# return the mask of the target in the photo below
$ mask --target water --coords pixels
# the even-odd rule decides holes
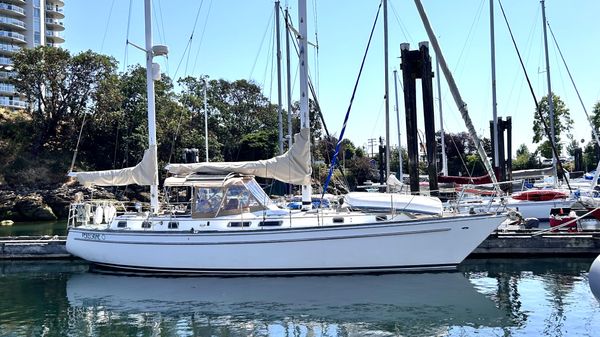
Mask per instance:
[[[587,273],[592,259],[534,259],[496,260],[469,260],[461,265],[458,272],[314,277],[189,278],[143,277],[101,274],[88,271],[88,266],[82,262],[0,262],[0,336],[292,336],[297,337],[382,336],[598,336],[600,329],[600,306],[588,288]]]
[[[57,235],[61,236],[65,236],[67,232],[67,220],[60,220],[62,221],[46,222],[17,222],[10,226],[0,226],[0,237],[15,236],[42,236],[46,235],[51,236]]]

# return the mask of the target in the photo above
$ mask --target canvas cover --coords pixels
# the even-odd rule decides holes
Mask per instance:
[[[187,175],[192,173],[225,174],[233,172],[242,174],[253,175],[259,177],[275,179],[287,183],[299,185],[310,185],[312,170],[310,160],[310,153],[309,130],[305,128],[301,130],[298,134],[294,135],[294,143],[290,149],[285,153],[279,156],[265,160],[238,162],[211,162],[184,164],[170,164],[165,168],[171,173],[177,175]]]
[[[76,178],[82,184],[86,186],[96,185],[97,186],[118,186],[134,184],[141,185],[158,185],[157,166],[157,160],[156,145],[145,151],[142,161],[133,167],[111,170],[80,172],[70,172],[69,176]]]

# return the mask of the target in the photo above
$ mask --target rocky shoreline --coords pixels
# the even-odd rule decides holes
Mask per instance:
[[[0,185],[0,221],[9,220],[21,222],[30,221],[44,221],[63,220],[68,218],[69,205],[75,198],[76,193],[82,192],[84,199],[89,199],[93,196],[96,199],[116,199],[124,201],[135,199],[141,201],[147,201],[147,193],[134,188],[121,189],[111,188],[101,188],[97,187],[91,188],[85,187],[81,185],[72,183],[66,183],[55,186],[26,187],[20,186],[12,187]]]

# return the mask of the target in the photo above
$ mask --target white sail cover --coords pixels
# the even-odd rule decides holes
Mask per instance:
[[[165,168],[171,173],[177,175],[187,175],[193,173],[226,174],[231,172],[257,176],[259,177],[275,179],[284,182],[299,185],[310,185],[312,169],[310,161],[310,152],[309,129],[305,128],[298,133],[294,135],[294,143],[290,149],[285,153],[279,156],[265,160],[238,162],[211,162],[184,164],[170,164]]]
[[[96,185],[97,186],[117,186],[134,184],[141,185],[158,185],[157,166],[157,161],[156,146],[153,146],[145,151],[142,161],[133,167],[111,170],[83,172],[70,172],[69,176],[76,178],[82,184],[86,186]]]

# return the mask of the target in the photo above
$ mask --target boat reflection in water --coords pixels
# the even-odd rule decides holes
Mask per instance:
[[[81,313],[87,324],[102,326],[119,322],[145,325],[154,330],[181,330],[206,334],[209,329],[213,335],[288,335],[288,329],[303,331],[300,335],[331,335],[335,336],[362,335],[382,332],[406,335],[436,335],[455,327],[506,327],[512,325],[506,313],[496,307],[494,302],[476,290],[471,282],[461,272],[443,273],[368,275],[313,277],[191,278],[144,277],[89,273],[73,275],[67,282],[67,295],[70,307]]]

